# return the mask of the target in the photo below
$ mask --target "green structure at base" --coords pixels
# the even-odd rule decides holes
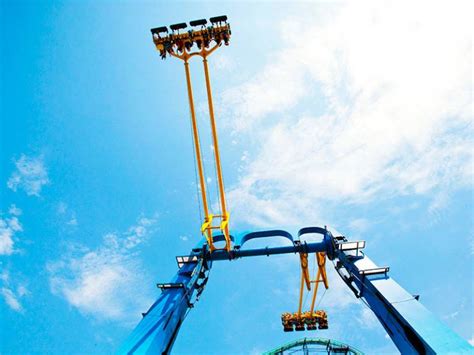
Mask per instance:
[[[300,348],[301,352],[304,354],[315,352],[327,351],[328,354],[340,354],[363,355],[364,353],[358,350],[353,347],[341,342],[335,340],[323,338],[304,338],[286,344],[282,346],[269,351],[264,353],[263,355],[273,355],[289,353],[289,352],[294,353]]]

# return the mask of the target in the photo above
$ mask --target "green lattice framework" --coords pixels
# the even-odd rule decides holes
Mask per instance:
[[[364,355],[364,353],[357,349],[351,346],[336,340],[329,339],[323,338],[303,338],[289,343],[264,353],[263,355],[271,355],[284,354],[285,351],[299,347],[304,347],[308,345],[318,345],[325,346],[329,354],[336,353],[341,354],[341,351],[345,351],[346,354],[357,355]]]

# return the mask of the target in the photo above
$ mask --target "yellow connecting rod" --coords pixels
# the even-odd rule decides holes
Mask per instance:
[[[185,70],[189,104],[190,108],[193,135],[201,192],[201,196],[204,212],[204,221],[201,227],[201,231],[205,237],[207,241],[211,251],[216,249],[213,242],[213,230],[220,229],[225,238],[225,250],[230,251],[231,247],[231,243],[229,231],[229,213],[227,209],[222,171],[215,118],[207,57],[219,47],[219,44],[215,44],[212,48],[208,49],[202,47],[199,52],[188,53],[185,49],[180,55],[175,52],[170,52],[171,55],[184,61]],[[203,61],[208,102],[211,127],[218,184],[221,214],[211,214],[209,211],[207,192],[203,166],[202,155],[199,139],[199,134],[195,111],[189,64],[189,58],[196,55],[202,56]],[[214,218],[220,218],[220,224],[218,227],[212,225]]]
[[[310,311],[310,315],[314,313],[314,308],[317,295],[318,288],[319,282],[323,282],[326,289],[328,289],[328,283],[325,266],[326,260],[325,253],[321,252],[317,253],[316,254],[316,261],[318,265],[318,269],[317,273],[316,278],[313,282],[315,284],[313,294]]]
[[[198,170],[201,194],[201,198],[203,203],[204,214],[205,218],[205,223],[210,220],[209,213],[207,197],[206,185],[203,166],[202,159],[201,149],[199,139],[199,135],[194,105],[193,94],[191,82],[190,72],[188,58],[184,58],[184,63],[186,76],[187,88],[190,109],[192,125],[193,137],[195,148]],[[207,229],[204,234],[209,245],[211,250],[215,249],[214,248],[212,238],[212,229]]]
[[[304,253],[300,253],[301,273],[300,295],[299,296],[298,318],[300,318],[302,313],[304,287],[306,283],[307,290],[310,291],[311,289],[311,283],[315,283],[314,287],[310,311],[310,315],[314,313],[314,309],[319,283],[323,282],[326,289],[328,288],[328,283],[326,271],[325,267],[326,257],[325,252],[319,252],[315,254],[316,262],[318,266],[318,270],[316,276],[314,280],[310,280],[310,277],[308,267],[308,254]]]
[[[215,250],[213,232],[219,229],[224,237],[226,250],[230,251],[232,246],[229,230],[229,213],[227,208],[216,125],[207,57],[223,44],[228,45],[231,33],[230,26],[227,22],[227,16],[211,17],[211,26],[206,27],[207,19],[191,21],[190,25],[194,27],[201,26],[201,29],[194,29],[183,32],[178,31],[187,27],[186,22],[169,26],[173,33],[169,33],[166,26],[159,27],[152,29],[153,41],[163,60],[169,55],[184,61],[187,89],[191,116],[192,128],[202,202],[204,211],[204,220],[201,226],[201,232],[207,240],[211,252]],[[212,136],[220,203],[220,214],[212,214],[209,209],[202,155],[199,139],[199,134],[195,111],[189,64],[189,59],[194,56],[201,56],[203,60],[204,70]]]
[[[229,214],[227,210],[224,186],[221,164],[216,124],[215,121],[211,87],[210,80],[207,57],[210,54],[206,51],[201,51],[201,56],[203,57],[203,61],[206,85],[209,111],[211,126],[213,142],[216,167],[218,182],[221,210],[221,229],[224,234],[226,242],[226,249],[230,251],[230,242],[231,244],[228,227]]]

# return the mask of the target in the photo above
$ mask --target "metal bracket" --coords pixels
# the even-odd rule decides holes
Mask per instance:
[[[385,276],[387,276],[387,274],[390,268],[388,267],[380,267],[378,268],[374,268],[362,270],[359,270],[359,274],[363,276],[379,275],[382,274]]]
[[[337,249],[341,251],[350,251],[355,250],[357,251],[361,249],[365,248],[365,241],[361,240],[362,241],[359,241],[344,242],[337,244]]]
[[[198,259],[199,258],[195,255],[189,256],[189,255],[187,256],[176,256],[176,260],[178,265],[178,268],[181,269],[185,264],[196,263],[197,263]]]
[[[184,284],[182,283],[157,283],[157,287],[161,289],[161,291],[163,291],[171,289],[184,288]]]

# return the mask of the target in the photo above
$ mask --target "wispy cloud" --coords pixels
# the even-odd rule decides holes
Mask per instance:
[[[77,227],[78,225],[78,221],[76,215],[76,213],[70,209],[68,205],[64,202],[59,202],[57,206],[57,213],[62,222],[68,226],[73,227]]]
[[[0,255],[11,255],[15,251],[14,247],[15,241],[15,234],[22,231],[23,229],[18,217],[21,215],[21,210],[14,205],[11,205],[8,213],[5,217],[0,211]]]
[[[22,231],[23,229],[18,217],[23,213],[21,209],[12,204],[9,208],[7,214],[3,214],[0,210],[0,256],[8,256],[13,254],[18,251],[15,247],[15,243],[17,240],[17,233]],[[0,268],[2,270],[0,274],[0,295],[8,306],[13,310],[20,313],[25,312],[20,299],[29,293],[25,285],[17,280],[12,280],[8,269],[0,262]]]
[[[285,52],[281,51],[274,54],[275,59],[266,67],[252,80],[241,85],[226,90],[221,97],[221,102],[218,107],[219,113],[223,113],[223,107],[227,108],[231,111],[233,128],[238,131],[244,131],[252,128],[267,115],[274,112],[286,110],[294,106],[306,93],[304,71],[299,61],[295,60],[294,56],[290,56]]]
[[[137,307],[146,306],[150,300],[142,291],[144,271],[138,260],[138,246],[146,240],[156,222],[155,218],[151,219],[143,217],[139,219],[136,225],[132,226],[124,233],[119,234],[111,233],[104,236],[101,245],[94,250],[83,246],[72,245],[69,251],[62,259],[48,264],[47,268],[50,275],[50,284],[52,292],[63,297],[73,306],[83,313],[92,315],[99,319],[109,319],[128,323],[132,319],[140,313]]]
[[[29,294],[29,292],[24,284],[17,282],[16,287],[13,287],[13,283],[10,276],[9,272],[4,269],[0,275],[0,294],[3,298],[6,304],[13,310],[20,313],[24,313],[24,308],[20,300],[25,296]]]
[[[7,186],[15,192],[19,189],[23,189],[28,196],[39,196],[43,186],[49,183],[48,173],[44,165],[43,158],[41,157],[30,157],[23,154],[18,160],[14,161],[16,169],[15,170],[7,181]]]
[[[363,218],[356,218],[358,219],[351,220],[349,223],[349,228],[354,232],[358,233],[362,233],[366,231],[370,228],[370,223],[367,219]]]
[[[472,51],[469,12],[464,6],[453,6],[445,3],[431,4],[428,12],[424,6],[413,4],[407,12],[405,3],[368,2],[343,6],[331,20],[314,24],[311,18],[289,21],[282,27],[294,33],[311,33],[311,37],[289,38],[288,31],[281,35],[283,51],[273,53],[271,62],[253,80],[227,90],[221,97],[220,106],[225,116],[232,118],[229,124],[241,135],[252,135],[255,141],[263,142],[255,155],[244,164],[241,180],[228,194],[236,218],[257,225],[296,223],[317,217],[322,206],[328,209],[330,202],[355,204],[397,195],[424,194],[472,185],[473,163],[472,139],[473,131],[471,106],[472,92],[471,73]]]
[[[379,322],[372,310],[371,310],[367,307],[363,307],[360,311],[360,315],[357,319],[357,320],[361,327],[366,328],[373,328],[379,325]]]
[[[216,56],[215,57],[211,63],[212,69],[218,72],[218,76],[220,74],[224,74],[224,75],[229,71],[235,69],[236,64],[235,63],[232,57],[222,53],[218,53],[220,54]]]
[[[20,312],[23,310],[22,306],[16,297],[12,290],[5,288],[1,288],[0,292],[4,298],[5,301],[10,308],[16,311]]]

